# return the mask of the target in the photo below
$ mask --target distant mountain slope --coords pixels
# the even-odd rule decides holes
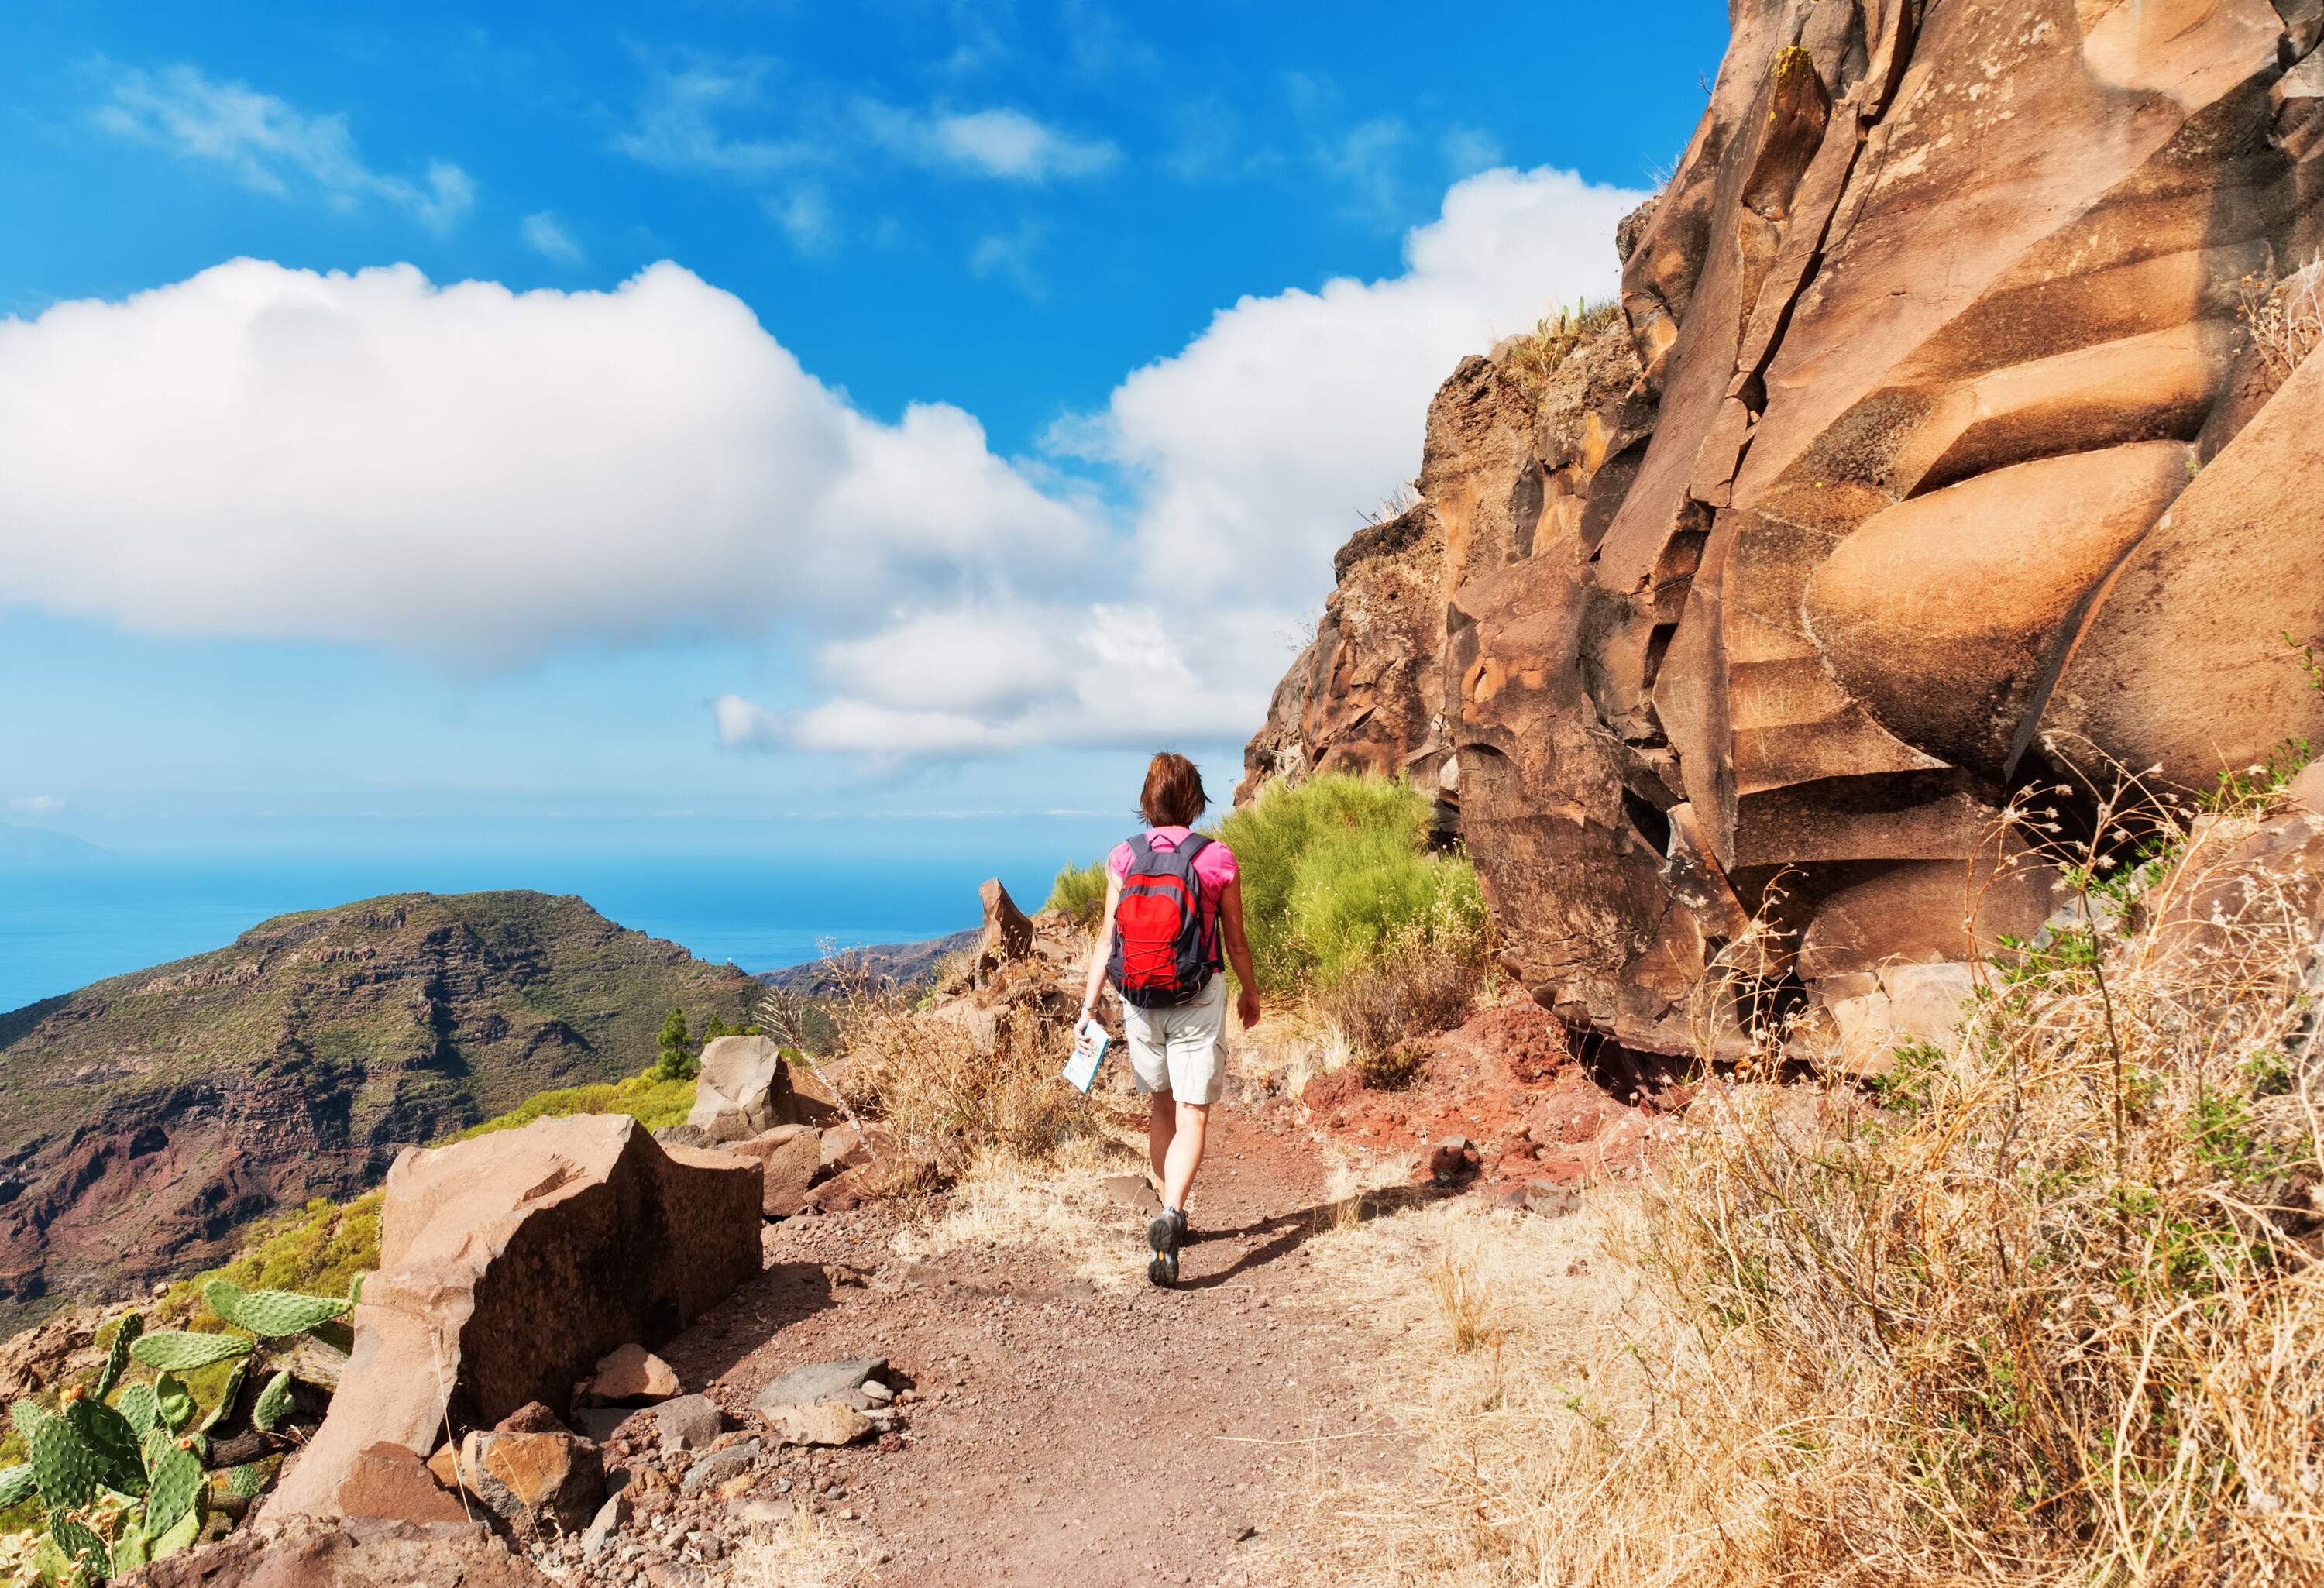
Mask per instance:
[[[273,919],[243,934],[232,946],[130,974],[0,1015],[0,1331],[28,1319],[45,1297],[106,1298],[225,1254],[242,1223],[279,1206],[359,1190],[378,1181],[398,1150],[505,1111],[539,1090],[632,1075],[652,1060],[659,1020],[677,1003],[697,1028],[714,1015],[739,1025],[756,985],[746,974],[608,921],[578,898],[508,891],[455,896],[397,895]]]
[[[48,829],[0,822],[0,869],[62,866],[113,858],[113,852],[74,836]]]
[[[948,956],[973,948],[980,939],[981,928],[972,928],[939,937],[910,943],[875,945],[844,951],[838,960],[818,960],[760,974],[756,980],[779,990],[827,997],[845,991],[857,976],[901,989],[913,989],[935,979],[939,963]]]

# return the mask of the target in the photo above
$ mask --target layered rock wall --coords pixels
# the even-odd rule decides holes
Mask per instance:
[[[2034,784],[2105,782],[2114,762],[2194,789],[2297,734],[2324,741],[2324,708],[2282,642],[2323,632],[2324,365],[2274,373],[2240,311],[2324,244],[2319,0],[2061,0],[1983,9],[1878,0],[1782,0],[1734,14],[1734,36],[1708,109],[1668,189],[1624,227],[1620,321],[1551,361],[1527,338],[1462,364],[1432,405],[1417,504],[1394,553],[1358,557],[1249,756],[1247,786],[1336,764],[1457,776],[1461,817],[1514,970],[1545,1004],[1640,1048],[1685,1052],[1703,1035],[1705,992],[1756,916],[1777,929],[1749,939],[1752,974],[1804,988],[1809,1045],[1842,1052],[1946,980],[1978,936],[2032,930],[2052,912],[2052,873],[2023,860],[1998,817],[2013,792]]]

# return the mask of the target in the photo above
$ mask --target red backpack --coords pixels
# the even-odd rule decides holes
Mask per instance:
[[[1199,996],[1219,967],[1217,944],[1204,927],[1200,883],[1194,871],[1194,860],[1212,840],[1192,832],[1173,849],[1157,849],[1148,833],[1130,839],[1132,854],[1117,905],[1109,974],[1124,1002],[1144,1009],[1187,1003]]]

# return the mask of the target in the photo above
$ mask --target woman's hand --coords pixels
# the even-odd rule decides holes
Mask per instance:
[[[1244,1028],[1249,1029],[1254,1027],[1261,1017],[1261,1004],[1258,993],[1251,987],[1246,986],[1241,990],[1237,1005],[1238,1015]]]

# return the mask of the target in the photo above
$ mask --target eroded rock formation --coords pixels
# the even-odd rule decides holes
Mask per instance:
[[[389,1175],[383,1216],[381,1265],[355,1315],[355,1348],[321,1429],[285,1477],[270,1507],[271,1515],[333,1514],[338,1491],[362,1453],[383,1440],[416,1452],[434,1451],[450,1435],[490,1426],[532,1401],[562,1414],[605,1353],[630,1342],[662,1342],[760,1269],[761,1177],[757,1164],[710,1149],[662,1145],[626,1115],[585,1115],[549,1120],[442,1149],[406,1150]]]
[[[1641,1048],[1684,1052],[1702,1035],[1706,989],[1756,915],[1779,929],[1750,943],[1754,975],[1801,983],[1813,1009],[1804,1039],[1821,1052],[1864,1050],[1959,999],[1952,971],[1978,934],[2031,931],[2052,911],[2050,872],[2024,863],[1997,817],[2018,789],[2106,778],[2110,762],[2195,788],[2295,734],[2324,739],[2324,706],[2283,645],[2323,632],[2324,363],[2273,376],[2238,309],[2324,245],[2315,0],[2044,0],[2015,7],[1931,7],[1904,0],[1784,0],[1742,10],[1710,106],[1668,189],[1623,227],[1620,319],[1569,350],[1521,337],[1457,369],[1432,406],[1416,507],[1344,552],[1333,606],[1249,752],[1247,787],[1334,765],[1457,775],[1460,814],[1515,973],[1558,1011]]]

